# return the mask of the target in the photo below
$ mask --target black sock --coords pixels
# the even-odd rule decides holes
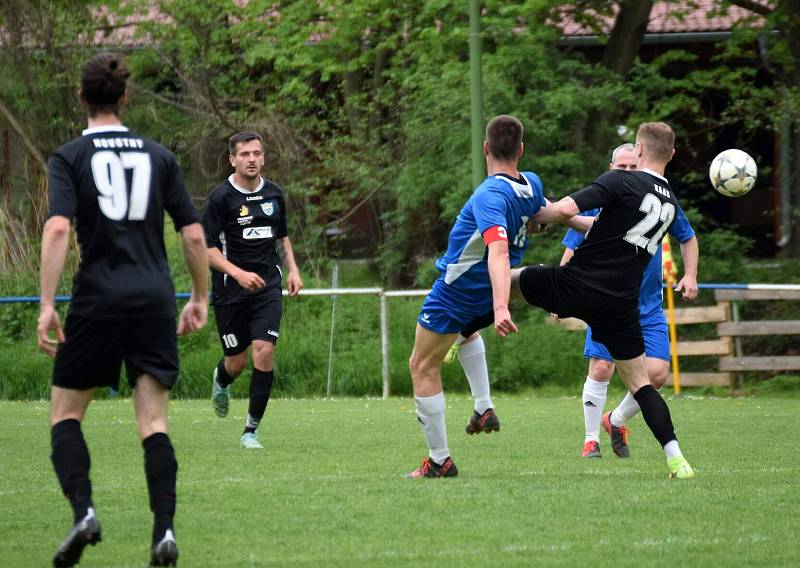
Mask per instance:
[[[644,419],[646,423],[656,438],[663,447],[669,442],[677,439],[675,435],[670,413],[666,403],[658,392],[650,385],[646,385],[638,390],[633,396],[639,405]]]
[[[233,382],[235,378],[229,375],[225,368],[224,357],[218,362],[217,368],[217,382],[221,388],[226,388]]]
[[[174,530],[173,521],[176,505],[176,479],[178,467],[173,448],[167,433],[156,433],[141,441],[144,449],[144,465],[146,476],[151,510],[154,515],[154,522],[152,538],[154,544],[162,539],[167,529]]]
[[[90,456],[81,429],[81,423],[75,419],[68,419],[57,423],[51,427],[52,462],[63,492],[70,502],[73,509],[75,524],[86,516],[88,508],[93,506],[91,498],[92,490],[89,476],[90,464]]]
[[[254,367],[251,380],[249,392],[249,404],[247,422],[243,433],[251,433],[255,432],[265,412],[269,399],[274,378],[274,373],[272,370],[268,371],[259,370]]]

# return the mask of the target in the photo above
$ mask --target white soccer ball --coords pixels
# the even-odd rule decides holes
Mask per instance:
[[[757,176],[757,167],[755,161],[746,152],[736,149],[728,149],[718,154],[712,162],[709,171],[709,177],[713,187],[721,194],[730,197],[739,197],[745,195],[754,187]]]

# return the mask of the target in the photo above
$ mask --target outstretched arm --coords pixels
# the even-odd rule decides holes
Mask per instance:
[[[565,197],[558,201],[540,209],[533,218],[537,223],[544,224],[558,223],[561,224],[567,224],[567,221],[578,214],[579,210],[574,200],[570,197]],[[587,226],[590,227],[591,223]]]

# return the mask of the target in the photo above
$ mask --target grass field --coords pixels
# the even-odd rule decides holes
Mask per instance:
[[[179,401],[171,409],[172,436],[180,463],[176,525],[182,566],[395,566],[416,564],[471,565],[765,566],[796,565],[800,559],[800,464],[796,444],[800,421],[796,400],[761,398],[739,399],[684,399],[670,401],[684,451],[698,474],[691,482],[668,481],[662,453],[639,417],[632,423],[632,459],[618,460],[603,437],[604,458],[590,461],[577,458],[583,435],[580,400],[529,395],[499,396],[495,401],[503,425],[500,433],[469,438],[462,430],[472,405],[464,395],[447,398],[451,452],[462,474],[455,480],[406,480],[402,476],[426,454],[411,400],[274,400],[270,405],[262,438],[268,449],[247,453],[237,446],[247,402],[236,400],[227,419],[216,419],[206,401]],[[0,564],[9,567],[45,566],[71,520],[68,504],[60,494],[50,463],[46,402],[1,402],[0,411]],[[150,525],[142,463],[129,400],[99,401],[90,408],[84,430],[91,451],[95,499],[105,541],[86,549],[81,566],[146,566]]]

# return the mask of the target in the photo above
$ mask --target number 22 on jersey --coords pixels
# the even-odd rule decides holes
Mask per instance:
[[[647,193],[641,203],[639,209],[647,215],[628,231],[623,239],[645,250],[651,255],[656,254],[661,239],[675,216],[675,206],[670,203],[662,203],[660,199],[651,193]],[[644,235],[656,226],[660,221],[661,225],[651,238]]]
[[[94,181],[99,193],[98,200],[99,207],[105,216],[112,220],[119,221],[127,216],[128,220],[137,221],[145,220],[150,193],[151,171],[150,155],[145,152],[122,152],[118,155],[111,151],[99,151],[92,156],[91,163]],[[132,170],[132,185],[129,200],[125,173],[125,169]]]

